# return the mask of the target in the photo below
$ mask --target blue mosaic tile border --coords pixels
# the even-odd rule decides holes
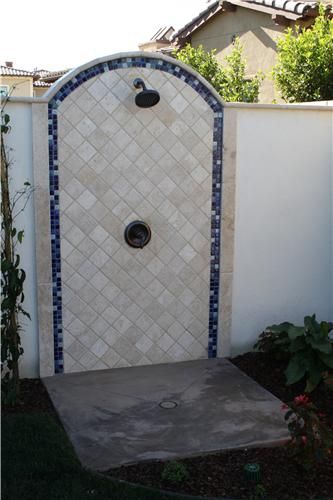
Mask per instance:
[[[210,296],[209,309],[208,358],[216,358],[217,350],[218,318],[220,275],[221,209],[222,177],[222,143],[223,121],[223,108],[208,89],[194,76],[175,64],[158,59],[137,56],[116,59],[98,64],[83,71],[64,84],[51,100],[48,106],[49,169],[51,231],[53,312],[55,374],[64,372],[63,353],[61,271],[60,236],[59,189],[58,154],[58,105],[80,85],[90,79],[105,72],[123,68],[139,67],[164,71],[180,79],[189,85],[204,99],[214,112],[213,153],[212,178],[211,240]]]

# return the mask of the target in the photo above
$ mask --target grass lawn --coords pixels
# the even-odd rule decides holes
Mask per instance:
[[[2,472],[2,500],[107,500],[142,500],[183,499],[183,496],[169,496],[140,487],[131,486],[107,479],[82,468],[62,427],[52,415],[44,414],[26,414],[22,413],[8,415],[2,418],[2,455],[3,459]]]

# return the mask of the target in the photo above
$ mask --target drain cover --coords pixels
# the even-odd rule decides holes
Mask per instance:
[[[176,402],[172,401],[163,401],[159,403],[159,406],[164,409],[172,409],[177,407],[179,405]]]

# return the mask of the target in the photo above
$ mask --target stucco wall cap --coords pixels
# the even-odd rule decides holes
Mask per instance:
[[[121,58],[126,58],[141,57],[162,60],[176,67],[180,67],[192,75],[206,87],[211,93],[214,98],[223,106],[224,103],[221,97],[208,81],[205,79],[198,73],[189,66],[180,61],[176,60],[173,58],[160,53],[137,51],[131,52],[123,52],[95,59],[75,68],[67,73],[57,81],[55,83],[43,96],[45,100],[50,101],[63,86],[65,84],[81,72],[101,63],[106,63]]]
[[[13,103],[29,103],[31,104],[46,103],[49,101],[43,97],[45,96],[40,97],[36,97],[18,96],[11,96],[9,97],[8,98],[8,102]]]
[[[254,110],[267,109],[279,111],[284,110],[298,110],[321,111],[333,111],[333,104],[330,104],[331,101],[319,101],[312,104],[308,103],[304,103],[272,104],[248,103],[240,102],[228,102],[224,103],[224,108],[231,108],[246,109],[246,108]]]

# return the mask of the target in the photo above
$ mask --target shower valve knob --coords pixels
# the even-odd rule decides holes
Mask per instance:
[[[142,221],[134,221],[127,225],[125,232],[125,241],[131,246],[135,248],[142,248],[150,242],[151,236],[151,231],[149,225]]]

